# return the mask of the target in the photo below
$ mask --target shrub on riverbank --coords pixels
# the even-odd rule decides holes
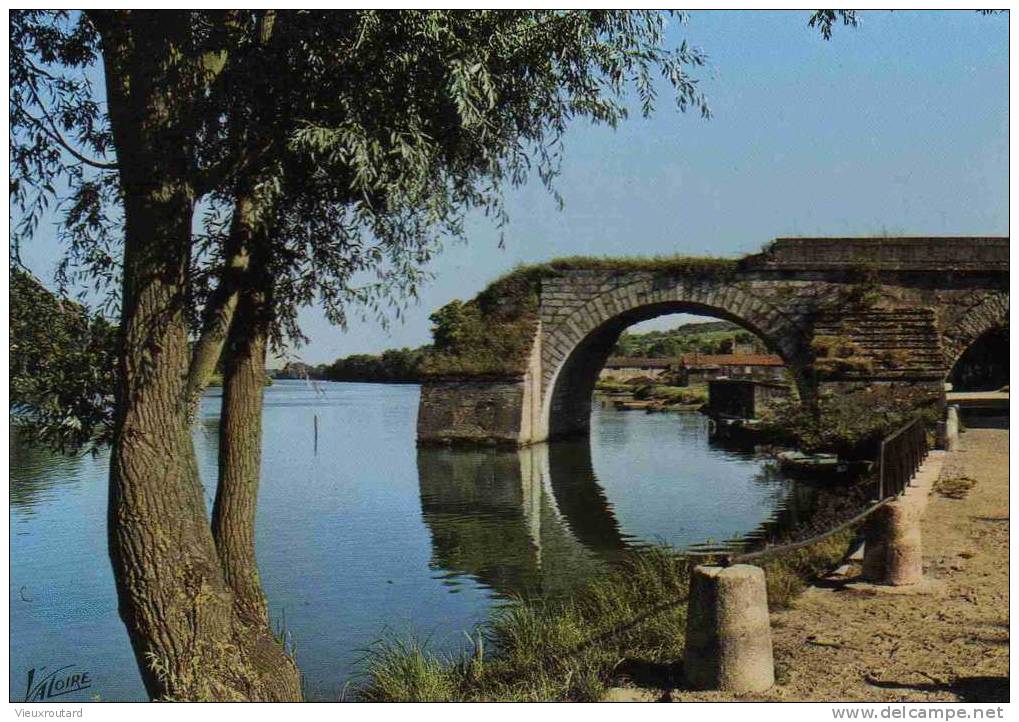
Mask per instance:
[[[763,561],[760,565],[765,570],[769,607],[773,610],[790,607],[795,598],[806,589],[810,581],[819,577],[830,570],[842,560],[856,534],[855,530],[851,528],[844,530],[810,546],[783,554]]]
[[[367,681],[354,695],[364,701],[598,701],[628,663],[637,662],[646,669],[656,669],[664,684],[680,684],[673,676],[674,664],[683,657],[690,559],[663,549],[635,553],[617,568],[592,581],[565,599],[519,600],[493,611],[491,619],[475,632],[470,648],[454,655],[435,655],[420,643],[389,640],[378,643],[367,655],[365,669]],[[769,605],[774,609],[788,606],[809,580],[834,567],[843,557],[854,533],[849,529],[819,543],[763,562],[768,582]]]
[[[421,363],[425,353],[425,348],[402,348],[400,349],[388,349],[379,355],[369,354],[357,354],[339,358],[321,371],[321,378],[332,381],[386,383],[418,383],[421,378]]]
[[[665,405],[680,405],[702,404],[708,401],[708,394],[706,386],[682,387],[663,385],[649,385],[637,389],[633,394],[635,399],[644,400],[660,400]]]
[[[595,390],[605,393],[624,393],[631,394],[634,390],[634,386],[625,382],[608,379],[599,379],[596,383]]]
[[[849,459],[875,459],[881,440],[917,416],[921,417],[928,428],[933,428],[939,416],[938,400],[921,389],[876,385],[856,392],[838,394],[823,392],[818,399],[816,412],[794,399],[774,402],[764,414],[759,429],[762,435],[794,446],[806,452],[832,452]]]
[[[446,658],[434,655],[418,644],[395,641],[380,642],[370,653],[366,665],[367,682],[357,693],[358,698],[370,701],[535,701],[563,700],[592,701],[599,699],[618,664],[627,657],[665,664],[681,657],[686,617],[685,606],[688,584],[688,561],[674,554],[657,550],[637,554],[564,599],[519,600],[493,611],[491,619],[478,630],[473,648]],[[672,601],[676,605],[636,623],[648,610]]]

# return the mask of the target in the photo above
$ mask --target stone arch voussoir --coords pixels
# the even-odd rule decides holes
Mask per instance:
[[[803,348],[806,341],[804,329],[797,319],[763,298],[736,284],[682,279],[664,285],[654,278],[626,279],[613,288],[594,295],[573,307],[570,314],[543,328],[542,363],[542,415],[555,436],[553,403],[562,374],[580,348],[601,332],[611,334],[637,320],[641,320],[642,312],[672,306],[678,310],[684,306],[736,322],[761,337],[782,356],[795,371],[803,368]],[[605,355],[604,345],[594,355]],[[588,393],[584,386],[578,393]]]
[[[942,333],[942,347],[944,355],[946,378],[951,373],[962,354],[983,335],[989,331],[1007,326],[1009,319],[1009,295],[1005,292],[993,292],[986,295],[952,321]]]

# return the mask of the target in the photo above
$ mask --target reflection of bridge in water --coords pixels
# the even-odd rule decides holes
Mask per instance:
[[[536,445],[515,451],[420,448],[417,456],[423,518],[432,535],[432,566],[453,578],[465,575],[502,595],[521,594],[557,595],[584,581],[629,550],[648,544],[622,530],[612,505],[595,473],[589,439]],[[738,541],[739,545],[768,537],[779,530],[792,528],[808,520],[818,503],[819,487],[801,483],[776,487],[775,515]],[[766,463],[755,480],[772,485],[778,470]]]

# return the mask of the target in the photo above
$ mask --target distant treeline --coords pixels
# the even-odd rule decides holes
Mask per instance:
[[[631,334],[625,332],[621,335],[613,352],[614,356],[672,358],[688,353],[723,354],[731,353],[735,343],[742,349],[764,350],[763,344],[755,335],[728,321],[714,321],[709,322],[685,324],[669,330]]]
[[[386,350],[381,355],[365,354],[357,354],[336,359],[332,364],[321,364],[314,366],[293,361],[273,375],[277,378],[303,379],[308,378],[335,381],[387,383],[416,383],[421,381],[421,362],[427,347],[413,349],[407,348]]]
[[[692,352],[705,353],[730,353],[734,342],[743,347],[762,345],[754,335],[727,321],[686,324],[671,330],[633,334],[623,333],[613,355],[628,356],[673,357]],[[317,379],[339,381],[390,383],[419,383],[422,379],[422,363],[429,347],[390,349],[380,355],[358,354],[336,359],[332,364],[311,365],[294,362],[274,374],[276,378]]]
[[[412,383],[419,382],[421,378],[420,365],[425,352],[423,348],[386,349],[381,355],[359,354],[339,358],[331,364],[322,368],[322,378],[335,381],[369,381],[387,383]]]

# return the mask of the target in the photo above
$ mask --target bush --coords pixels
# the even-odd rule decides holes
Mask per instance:
[[[854,529],[846,529],[830,537],[810,546],[782,554],[772,559],[765,560],[761,565],[765,572],[766,578],[769,607],[774,610],[789,607],[792,602],[806,587],[808,582],[821,576],[832,569],[844,558],[855,535]]]
[[[626,382],[616,381],[608,379],[599,379],[596,383],[595,390],[608,393],[628,393],[633,391],[633,387]]]
[[[333,363],[324,369],[323,378],[335,381],[354,381],[400,383],[411,383],[419,381],[421,377],[421,364],[425,353],[424,349],[388,349],[380,355],[358,354],[336,359]]]
[[[101,316],[72,301],[52,293],[27,272],[12,267],[10,271],[9,376],[11,422],[25,438],[66,454],[78,453],[83,450],[96,451],[111,439],[113,427],[113,403],[116,381],[116,351],[117,327]]]
[[[762,416],[762,431],[808,452],[832,452],[849,459],[874,459],[882,439],[918,415],[930,429],[938,419],[939,409],[938,400],[922,389],[884,385],[875,385],[850,393],[822,392],[817,401],[817,411],[792,399],[775,402]]]
[[[633,394],[635,399],[646,400],[659,400],[668,405],[680,405],[701,404],[707,402],[707,389],[703,387],[680,387],[664,385],[647,385],[639,388]]]

